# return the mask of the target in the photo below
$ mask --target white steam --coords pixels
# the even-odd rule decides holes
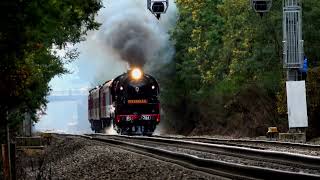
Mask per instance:
[[[113,123],[111,123],[111,126],[105,128],[104,130],[104,134],[111,135],[118,135],[118,134],[114,128]]]

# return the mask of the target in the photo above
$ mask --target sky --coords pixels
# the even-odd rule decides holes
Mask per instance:
[[[119,36],[118,30],[125,24],[135,22],[135,24],[143,24],[143,27],[147,28],[153,38],[146,40],[149,48],[146,54],[151,57],[146,66],[147,69],[155,65],[152,59],[158,59],[157,63],[166,63],[174,53],[170,45],[168,31],[174,26],[176,19],[176,5],[170,0],[170,5],[166,14],[162,15],[161,19],[157,20],[147,9],[146,0],[103,0],[104,7],[99,12],[96,20],[102,24],[98,31],[89,31],[86,40],[76,45],[68,48],[77,48],[79,53],[79,58],[65,66],[71,73],[56,77],[50,82],[50,86],[53,92],[56,91],[83,90],[85,92],[107,80],[112,79],[124,72],[128,70],[128,63],[126,63],[118,52],[114,50],[110,44],[115,35]],[[90,125],[87,119],[87,97],[85,95],[77,101],[67,101],[49,102],[47,106],[46,115],[41,117],[40,122],[35,125],[35,129],[41,131],[56,131],[70,133],[77,133],[90,132]],[[162,52],[165,48],[165,53],[161,54],[157,52]],[[62,56],[64,51],[60,51]]]

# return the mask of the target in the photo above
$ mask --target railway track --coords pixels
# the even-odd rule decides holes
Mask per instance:
[[[93,135],[85,135],[84,137],[92,140],[101,141],[123,149],[158,159],[174,163],[197,171],[229,178],[246,179],[266,179],[281,178],[288,177],[295,178],[320,179],[320,158],[310,156],[278,152],[256,149],[218,144],[212,144],[206,143],[156,137],[140,137],[118,136],[111,136],[95,134]],[[230,159],[226,161],[214,158],[215,156],[219,156]],[[245,161],[245,163],[237,163],[240,161]],[[287,170],[291,168],[294,167],[293,170]],[[305,174],[305,170],[310,171]],[[267,164],[267,168],[263,166]]]
[[[153,136],[155,137],[180,140],[192,141],[208,143],[215,144],[225,144],[233,146],[239,146],[246,147],[264,149],[268,149],[262,146],[264,145],[268,145],[280,147],[288,147],[298,149],[305,149],[319,151],[320,153],[320,145],[307,144],[301,143],[294,143],[277,141],[259,140],[236,139],[223,139],[215,138],[195,137],[183,137],[163,136]]]

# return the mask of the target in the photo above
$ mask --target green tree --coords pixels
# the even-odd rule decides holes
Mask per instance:
[[[179,10],[179,19],[175,29],[172,34],[172,38],[176,45],[176,55],[174,61],[176,63],[175,76],[167,90],[162,94],[164,98],[169,97],[177,97],[174,102],[166,106],[174,113],[178,112],[182,114],[175,117],[183,117],[176,121],[183,125],[192,124],[188,127],[197,127],[201,126],[209,129],[218,124],[233,124],[227,120],[239,115],[236,119],[242,121],[252,115],[248,121],[253,121],[254,111],[254,105],[264,103],[270,113],[268,117],[260,119],[267,120],[266,124],[271,124],[275,117],[276,107],[273,102],[279,89],[282,69],[281,62],[282,53],[281,22],[281,2],[274,2],[274,8],[270,13],[261,18],[258,14],[255,14],[247,0],[235,0],[231,1],[213,0],[198,1],[180,0],[176,2]],[[250,95],[246,92],[251,92],[257,96],[255,101],[248,103],[239,102],[245,97]]]
[[[222,0],[211,0],[205,1],[197,0],[195,1],[185,0],[176,1],[179,11],[179,17],[176,28],[172,33],[172,38],[175,43],[176,53],[173,64],[175,71],[170,76],[176,77],[160,84],[165,87],[162,91],[163,104],[166,111],[166,117],[170,117],[167,119],[175,119],[175,121],[170,121],[173,127],[179,132],[186,132],[193,129],[199,113],[199,109],[197,97],[199,96],[199,92],[203,84],[208,84],[212,83],[212,80],[208,78],[213,62],[210,60],[215,60],[219,59],[214,55],[219,49],[216,45],[221,41],[220,34],[221,34],[222,20],[217,12],[217,4],[221,4]]]
[[[304,48],[305,54],[308,58],[309,59],[309,63],[310,67],[319,66],[318,60],[320,59],[320,55],[319,51],[320,45],[320,31],[319,29],[320,25],[320,21],[318,17],[320,13],[320,2],[318,1],[303,0],[302,3],[303,12],[302,16],[303,20],[303,30]]]
[[[67,44],[74,44],[84,40],[87,31],[97,29],[100,25],[93,19],[102,5],[101,0],[66,0],[62,1],[54,0],[35,0],[31,1],[23,0],[4,0],[0,2],[0,20],[1,24],[0,29],[0,112],[1,130],[4,130],[7,123],[5,120],[6,112],[9,112],[9,124],[16,124],[21,121],[25,112],[31,113],[33,120],[37,120],[36,112],[46,106],[46,96],[50,90],[48,83],[53,77],[67,72],[63,65],[75,59],[78,53],[72,50],[67,53],[65,58],[60,57],[54,51],[54,49],[64,49]]]

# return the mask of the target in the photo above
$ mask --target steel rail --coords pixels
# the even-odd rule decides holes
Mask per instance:
[[[294,165],[305,169],[309,169],[320,170],[320,158],[313,156],[281,152],[266,150],[255,149],[243,147],[239,147],[219,144],[211,144],[199,142],[186,141],[182,140],[171,139],[150,137],[132,136],[123,136],[119,135],[113,136],[97,134],[93,136],[99,136],[113,138],[122,138],[134,140],[140,140],[152,142],[158,143],[156,142],[163,143],[173,145],[178,147],[183,148],[199,151],[219,154],[247,159],[258,161],[268,162],[290,166]]]
[[[137,144],[118,139],[105,138],[89,135],[91,136],[83,135],[82,137],[89,139],[107,143],[132,152],[162,160],[177,164],[194,170],[215,175],[236,179],[263,179],[286,178],[298,178],[319,179],[320,175],[316,175],[304,173],[298,173],[259,167],[254,166],[250,166],[210,159],[200,158],[192,155],[169,151],[139,144]]]
[[[301,143],[284,142],[278,141],[259,140],[241,139],[223,139],[215,138],[197,137],[181,137],[163,136],[153,136],[155,137],[173,139],[188,140],[204,142],[209,143],[220,143],[218,142],[225,143],[253,143],[251,144],[256,143],[267,144],[283,146],[297,147],[308,148],[318,150],[320,150],[320,145],[307,144]]]

